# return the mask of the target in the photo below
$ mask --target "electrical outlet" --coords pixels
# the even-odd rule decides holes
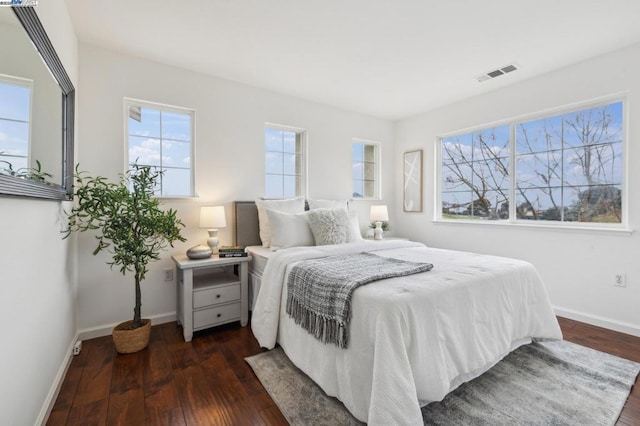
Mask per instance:
[[[626,287],[626,277],[625,273],[621,272],[623,273],[616,273],[614,276],[614,285],[620,287]]]
[[[73,350],[73,355],[79,355],[81,351],[82,347],[82,341],[78,340],[74,345]]]
[[[164,281],[173,281],[174,277],[174,270],[169,268],[164,270]]]

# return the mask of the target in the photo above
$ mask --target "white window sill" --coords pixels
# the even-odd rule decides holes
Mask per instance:
[[[630,236],[635,231],[627,227],[619,226],[615,227],[601,226],[588,226],[580,225],[572,226],[550,223],[530,223],[521,221],[515,222],[491,220],[464,220],[460,219],[456,220],[438,219],[432,222],[437,225],[452,225],[475,226],[481,226],[501,228],[506,228],[513,227],[533,230],[538,229],[564,231],[583,233],[589,233]]]

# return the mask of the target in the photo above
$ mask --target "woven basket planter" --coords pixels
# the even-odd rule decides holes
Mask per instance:
[[[123,354],[132,353],[137,352],[147,347],[149,341],[151,328],[151,320],[142,318],[143,326],[135,329],[130,329],[131,325],[134,321],[127,321],[119,324],[112,330],[112,336],[117,352]]]

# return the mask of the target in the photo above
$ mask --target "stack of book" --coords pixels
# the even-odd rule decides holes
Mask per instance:
[[[240,257],[247,257],[248,255],[246,250],[246,246],[221,246],[219,249],[219,258]]]

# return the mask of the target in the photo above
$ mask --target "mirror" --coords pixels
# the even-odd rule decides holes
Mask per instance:
[[[73,177],[73,128],[74,88],[43,27],[32,7],[0,8],[0,39],[5,40],[0,46],[0,99],[0,195],[31,197],[58,200],[67,199],[72,189]]]

